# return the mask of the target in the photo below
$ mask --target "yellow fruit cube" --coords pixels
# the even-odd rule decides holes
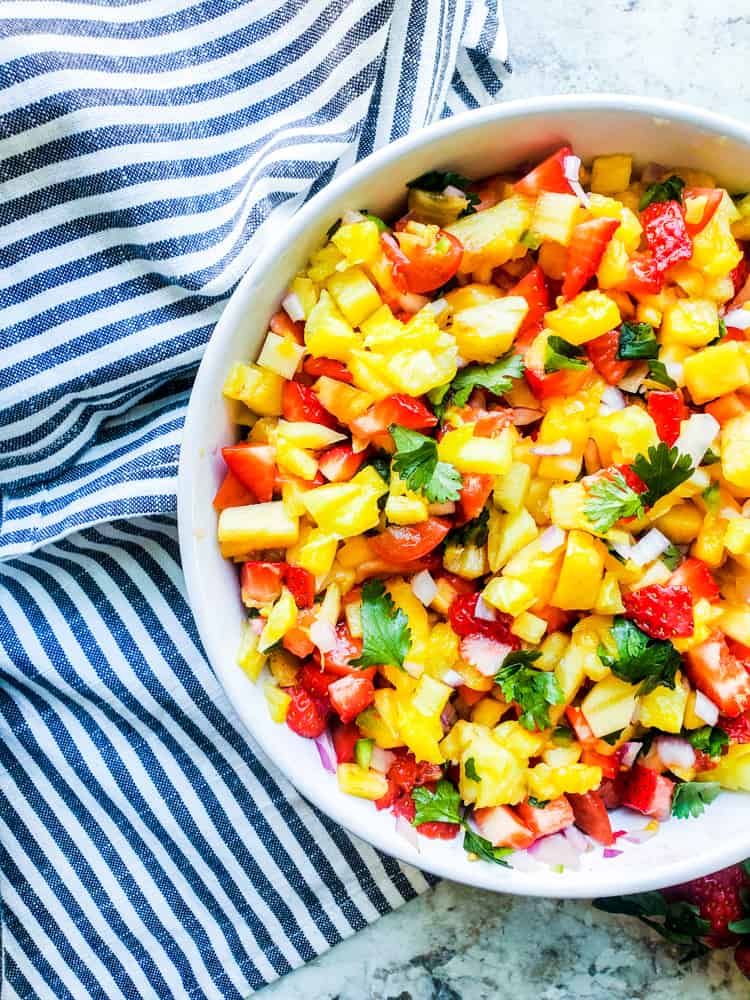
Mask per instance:
[[[523,505],[530,484],[532,473],[531,467],[527,462],[514,460],[507,472],[502,476],[497,477],[493,492],[493,502],[495,506],[507,512],[514,512],[519,510]]]
[[[337,775],[339,787],[346,794],[370,800],[380,799],[388,790],[388,782],[384,775],[371,769],[365,769],[354,763],[342,763],[337,766]]]
[[[266,662],[266,655],[259,650],[259,634],[248,621],[243,621],[241,628],[240,646],[237,655],[237,663],[253,683],[257,680]]]
[[[288,337],[282,337],[270,331],[266,337],[260,354],[257,361],[259,367],[269,370],[286,379],[290,379],[294,376],[304,353],[304,347]]]
[[[491,362],[508,350],[528,311],[528,305],[525,299],[519,296],[507,296],[454,313],[452,332],[455,339],[461,356],[465,361]]]
[[[625,244],[617,235],[613,235],[606,246],[597,271],[597,283],[601,289],[608,289],[613,288],[623,283],[628,275],[629,254]]]
[[[594,610],[599,614],[608,615],[621,614],[624,610],[619,581],[613,572],[606,571],[594,605]]]
[[[311,311],[305,325],[305,342],[308,350],[314,357],[328,357],[346,362],[351,350],[361,346],[361,339],[344,317],[328,291],[324,289],[321,291],[319,299]]]
[[[403,746],[404,742],[397,730],[390,726],[376,708],[370,707],[357,716],[356,723],[364,737],[374,739],[377,746],[387,749]]]
[[[553,486],[549,489],[549,518],[552,524],[566,531],[575,529],[584,530],[594,533],[591,523],[585,513],[585,508],[588,498],[588,492],[583,482],[579,481]]]
[[[314,282],[322,282],[330,275],[336,271],[338,265],[344,263],[344,257],[338,248],[333,243],[328,243],[318,250],[313,252],[310,258],[310,263],[307,270],[307,276]]]
[[[342,224],[331,238],[331,242],[338,248],[350,264],[370,263],[378,256],[380,249],[380,232],[377,224],[370,220],[365,220],[354,223]]]
[[[370,395],[373,400],[380,400],[396,392],[395,386],[386,377],[382,370],[382,359],[377,355],[362,349],[355,348],[351,352],[347,364],[357,388]]]
[[[564,655],[569,645],[570,641],[569,637],[565,634],[561,632],[552,632],[543,641],[539,651],[541,655],[534,665],[538,669],[548,671],[553,671]]]
[[[297,606],[288,588],[282,587],[282,593],[269,612],[265,625],[261,634],[258,647],[261,652],[265,652],[282,639],[287,632],[294,627],[297,617]]]
[[[342,272],[337,271],[328,278],[326,286],[342,314],[351,326],[357,326],[382,305],[382,301],[376,288],[361,268],[354,266]]]
[[[282,442],[277,448],[276,459],[279,468],[306,481],[314,480],[318,470],[318,463],[316,459],[302,449]]]
[[[575,298],[556,309],[547,313],[545,317],[545,323],[552,331],[575,345],[583,344],[619,326],[621,321],[620,312],[616,304],[602,292],[595,290],[580,293]]]
[[[318,298],[318,291],[314,283],[310,278],[299,275],[293,279],[289,289],[290,293],[296,295],[302,307],[305,319],[308,317]]]
[[[734,555],[745,555],[750,553],[750,519],[742,517],[731,518],[727,523],[724,538],[724,544],[728,551]]]
[[[459,788],[464,801],[474,803],[477,808],[505,804],[514,805],[526,797],[526,772],[525,765],[507,749],[500,745],[486,728],[477,726],[470,743],[461,753],[462,779]],[[465,765],[468,758],[473,758],[476,771],[481,777],[481,782],[470,781],[465,780]]]
[[[366,465],[349,481],[361,487],[366,487],[374,491],[379,498],[388,492],[388,485],[372,465]]]
[[[722,612],[718,620],[718,625],[720,629],[733,639],[746,645],[750,645],[750,609],[744,604],[735,604],[727,603],[722,605]]]
[[[665,309],[661,330],[661,339],[664,344],[674,343],[683,344],[693,348],[704,347],[718,336],[718,310],[716,302],[705,299],[695,299],[681,299]]]
[[[445,293],[444,297],[454,313],[480,305],[502,297],[502,292],[495,284],[483,284],[476,281],[453,289]]]
[[[581,707],[587,722],[596,737],[602,737],[621,730],[628,726],[634,713],[636,706],[638,687],[627,683],[612,675],[596,683],[584,698]]]
[[[392,311],[388,305],[383,304],[362,323],[360,329],[364,339],[364,346],[369,349],[376,350],[389,346],[396,349],[404,336],[405,326],[401,321],[395,318]]]
[[[488,560],[490,569],[493,573],[498,571],[517,552],[537,537],[539,533],[536,523],[526,509],[523,507],[511,514],[502,515],[494,510],[490,511],[488,539]]]
[[[482,593],[484,600],[501,611],[515,617],[530,608],[536,601],[536,596],[534,590],[522,581],[508,577],[495,577],[489,581]]]
[[[750,489],[750,412],[726,422],[722,429],[721,444],[721,463],[723,476],[731,484],[742,489]]]
[[[250,408],[253,412],[262,416],[279,416],[282,412],[282,395],[284,379],[274,372],[262,369],[253,364],[248,365],[238,362],[233,365],[223,387],[223,394],[228,398],[240,401]]]
[[[556,588],[552,596],[552,605],[566,610],[587,609],[594,608],[602,580],[604,568],[604,556],[601,544],[585,532],[574,530],[569,533],[563,562]]]
[[[740,791],[750,791],[750,744],[737,744],[729,747],[725,755],[721,757],[716,767],[696,774],[696,781],[717,781],[725,789]]]
[[[613,153],[612,155],[596,157],[593,161],[590,186],[592,192],[604,195],[612,195],[627,188],[630,183],[632,168],[632,156]]]
[[[229,508],[220,512],[218,524],[218,540],[222,543],[233,543],[247,545],[246,551],[252,551],[293,545],[298,539],[298,519],[288,514],[282,501],[269,502]]]
[[[449,572],[466,579],[476,579],[486,574],[488,570],[486,547],[474,545],[448,544],[445,549],[443,559],[443,566]]]
[[[508,709],[508,705],[491,697],[485,697],[475,704],[471,712],[471,721],[477,724],[491,728],[498,724],[503,715]]]
[[[703,514],[692,502],[677,502],[667,512],[654,520],[654,525],[672,541],[676,544],[688,544],[695,539],[703,524]]]
[[[709,512],[704,517],[703,524],[691,549],[691,554],[700,559],[713,569],[718,568],[724,560],[724,546],[725,522],[723,518]]]
[[[301,498],[309,513],[324,532],[345,538],[360,534],[377,526],[379,522],[379,510],[377,502],[377,493],[371,488],[351,482],[347,483],[331,483],[312,489]]]
[[[536,644],[541,641],[547,628],[547,621],[527,611],[526,611],[515,617],[509,630],[523,641],[532,644]]]
[[[546,763],[540,763],[527,771],[529,794],[538,799],[545,800],[557,798],[566,793],[582,794],[598,787],[601,782],[602,772],[600,767],[574,763],[559,767],[552,767]]]
[[[264,685],[264,693],[268,706],[270,718],[277,723],[283,723],[286,719],[288,709],[291,702],[291,698],[288,694],[275,684],[268,683]]]
[[[288,562],[292,565],[301,567],[316,576],[325,576],[330,572],[336,555],[338,544],[338,537],[324,532],[309,525],[301,535],[297,544],[287,550],[286,557]]]
[[[521,235],[529,228],[534,202],[522,196],[515,195],[484,211],[467,216],[446,227],[447,231],[459,239],[465,250],[459,268],[459,273],[470,273],[482,268],[493,268],[507,262],[513,255],[519,243]]]
[[[589,215],[594,218],[602,218],[619,219],[620,225],[614,234],[614,238],[622,245],[628,254],[638,249],[641,240],[642,228],[639,218],[635,211],[620,200],[594,192],[590,193]]]
[[[583,451],[589,436],[587,416],[584,401],[574,398],[550,403],[540,428],[538,439],[540,445],[555,443],[562,439],[570,442],[571,450],[568,454],[561,456],[545,456],[540,459],[537,474],[540,478],[549,479],[576,480],[581,468]]]
[[[520,760],[526,760],[540,753],[546,741],[545,733],[528,730],[515,720],[508,720],[495,727],[492,732],[493,739]]]
[[[397,390],[415,396],[421,395],[452,380],[456,375],[458,353],[454,339],[450,334],[441,333],[437,349],[405,349],[390,356],[374,355],[382,369],[385,376]]]
[[[653,727],[662,731],[672,733],[679,733],[682,729],[688,697],[689,689],[678,671],[676,678],[675,688],[671,689],[660,685],[640,699],[638,722],[645,727]]]
[[[727,193],[724,192],[723,200],[710,221],[701,232],[693,236],[693,254],[691,260],[692,266],[713,277],[722,277],[729,274],[742,259],[742,253],[731,231],[731,224],[739,219],[739,215]]]
[[[596,417],[590,423],[590,433],[598,448],[601,460],[604,465],[632,463],[639,454],[647,455],[649,447],[658,445],[659,439],[654,421],[646,411],[635,405],[630,405],[624,409]]]
[[[543,751],[542,756],[543,762],[554,768],[564,767],[577,763],[580,758],[582,750],[580,745],[575,744],[568,747],[550,747]]]
[[[513,556],[502,570],[502,575],[523,581],[534,591],[540,604],[548,603],[555,586],[564,551],[564,541],[560,546],[549,552],[542,550],[538,538]]]
[[[427,502],[423,498],[417,497],[397,496],[389,495],[385,508],[385,513],[389,522],[399,525],[410,525],[422,522],[429,518]]]
[[[529,227],[529,231],[538,242],[551,241],[567,247],[570,242],[573,228],[578,220],[579,210],[579,199],[574,195],[560,193],[542,192],[537,199]]]
[[[474,437],[474,424],[467,424],[445,434],[438,444],[438,453],[440,460],[454,465],[460,472],[471,473],[483,473],[500,476],[506,474],[512,464],[513,446],[517,433],[514,428],[507,427],[497,436],[493,438]]]

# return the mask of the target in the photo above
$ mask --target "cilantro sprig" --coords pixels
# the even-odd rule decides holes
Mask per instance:
[[[706,726],[684,734],[693,748],[702,752],[713,758],[719,757],[723,749],[729,745],[729,738],[727,733],[721,728],[717,726]]]
[[[677,384],[673,378],[669,375],[663,362],[655,359],[648,359],[648,379],[669,389],[673,390],[677,388]]]
[[[654,203],[668,201],[672,200],[682,202],[685,181],[677,175],[672,175],[665,180],[655,183],[647,187],[641,198],[638,210],[642,211],[650,205]]]
[[[465,760],[464,767],[466,777],[478,783],[481,783],[481,777],[477,771],[474,757],[470,757]]]
[[[647,491],[641,498],[644,506],[651,507],[661,498],[690,478],[694,470],[689,454],[681,454],[676,447],[670,447],[663,441],[657,446],[648,447],[648,457],[640,453],[630,467],[647,487]]]
[[[696,905],[682,901],[668,902],[660,892],[653,891],[625,896],[600,898],[593,901],[593,906],[601,911],[612,914],[621,914],[636,917],[667,941],[689,947],[684,956],[685,960],[705,954],[709,949],[699,939],[707,935],[711,928],[710,922],[700,916],[700,911]]]
[[[442,822],[456,824],[463,828],[464,834],[463,846],[467,853],[473,854],[484,861],[508,867],[504,857],[513,852],[511,848],[495,848],[490,841],[475,832],[470,828],[461,808],[461,799],[457,788],[449,780],[441,779],[433,791],[424,786],[415,787],[412,791],[412,798],[415,804],[415,816],[411,823],[415,826],[431,822]]]
[[[706,806],[712,803],[720,793],[721,787],[718,782],[681,782],[675,788],[672,802],[671,815],[677,818],[684,819],[699,817],[704,811]]]
[[[670,571],[674,571],[679,566],[682,561],[683,557],[682,553],[675,544],[670,542],[667,548],[662,554],[661,559]]]
[[[617,355],[620,360],[654,359],[658,356],[658,345],[653,328],[647,323],[632,323],[623,322],[620,329]]]
[[[406,614],[396,606],[380,580],[369,580],[362,586],[362,598],[361,613],[363,640],[362,654],[353,662],[354,666],[365,668],[372,666],[392,665],[402,667],[411,642],[411,635]]]
[[[583,358],[583,349],[567,341],[563,338],[555,335],[549,335],[545,346],[544,369],[545,373],[550,373],[562,370],[582,370],[586,368],[586,362]]]
[[[535,669],[531,665],[542,656],[538,651],[519,650],[508,654],[494,679],[501,689],[505,700],[509,702],[514,701],[520,706],[522,713],[518,720],[523,727],[530,730],[540,730],[550,726],[549,706],[562,703],[565,699],[562,690],[554,673]]]
[[[458,500],[462,485],[461,475],[454,466],[438,460],[438,446],[435,440],[416,431],[394,424],[388,427],[397,449],[392,459],[392,466],[409,489],[416,492],[422,492],[428,501],[439,503]]]
[[[480,859],[487,862],[498,864],[504,867],[510,867],[504,859],[508,855],[512,853],[513,849],[509,847],[494,847],[490,841],[466,827],[464,837],[463,846],[467,853],[471,853],[476,855]]]
[[[605,476],[598,477],[587,489],[588,496],[584,508],[584,514],[595,532],[607,533],[617,521],[624,517],[639,517],[643,515],[643,507],[640,496],[628,485],[622,473],[617,469]]]
[[[598,656],[605,665],[610,667],[615,677],[632,684],[640,684],[638,694],[645,695],[660,685],[674,690],[676,670],[680,667],[681,659],[680,655],[671,642],[650,637],[629,620],[621,616],[615,616],[611,631],[616,645],[616,655],[611,655],[604,646],[600,645],[598,649]]]
[[[474,388],[482,388],[497,396],[502,396],[512,388],[514,380],[522,377],[524,370],[523,360],[518,353],[508,352],[489,365],[471,364],[460,370],[452,381],[429,392],[429,399],[441,414],[449,405],[462,406],[467,402]]]

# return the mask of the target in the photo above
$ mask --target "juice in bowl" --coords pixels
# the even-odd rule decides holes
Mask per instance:
[[[214,500],[220,553],[227,560],[243,610],[233,652],[263,720],[264,747],[277,740],[299,761],[300,781],[321,782],[343,816],[395,831],[398,853],[477,884],[548,893],[550,874],[571,880],[558,894],[587,894],[585,875],[619,869],[627,879],[633,857],[696,835],[683,832],[729,810],[750,779],[750,613],[746,601],[750,564],[749,356],[743,239],[750,236],[750,200],[732,197],[714,176],[694,166],[661,166],[624,151],[577,157],[574,143],[536,161],[476,180],[450,169],[429,169],[409,178],[389,213],[352,201],[290,276],[254,361],[242,353],[220,373],[239,439],[215,455],[222,476]]]

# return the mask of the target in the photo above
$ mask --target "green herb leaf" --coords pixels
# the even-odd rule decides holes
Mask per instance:
[[[510,867],[504,859],[514,849],[507,847],[494,847],[489,840],[475,833],[471,829],[466,829],[464,837],[463,846],[467,853],[472,853],[482,860],[488,862],[498,864],[505,867]]]
[[[549,335],[545,347],[544,370],[546,374],[562,370],[582,370],[586,368],[586,361],[582,360],[584,354],[583,349],[556,335]]]
[[[475,760],[473,757],[469,757],[465,762],[464,769],[466,777],[476,782],[481,782],[481,778],[476,769]]]
[[[527,800],[529,804],[535,808],[544,809],[548,805],[551,800],[539,800],[532,796],[529,796]]]
[[[570,746],[575,738],[575,733],[571,728],[565,725],[559,725],[552,731],[552,740],[556,745],[565,746]]]
[[[391,665],[402,667],[411,642],[411,633],[405,613],[396,606],[380,580],[368,580],[363,584],[361,611],[363,642],[362,654],[352,662],[354,666],[364,668],[372,666]]]
[[[412,823],[416,826],[429,822],[462,823],[460,795],[456,787],[449,781],[445,779],[440,779],[434,792],[423,786],[415,787],[412,791],[412,798],[416,807],[415,815]]]
[[[390,455],[385,452],[379,451],[374,453],[367,463],[368,465],[372,466],[381,478],[388,484],[390,477],[391,460]]]
[[[617,521],[624,517],[639,517],[643,515],[643,507],[640,497],[628,484],[620,471],[616,470],[599,477],[587,487],[587,498],[584,508],[584,513],[594,531],[604,533],[610,530]]]
[[[543,241],[543,237],[540,236],[531,229],[527,229],[521,236],[519,240],[520,244],[533,251],[538,250]]]
[[[657,202],[663,202],[671,200],[682,202],[683,192],[685,185],[685,181],[677,175],[672,175],[665,180],[655,183],[647,187],[640,201],[639,210],[642,211],[650,205]]]
[[[729,745],[729,736],[721,727],[706,726],[702,728],[684,733],[693,748],[702,752],[713,758],[720,756],[723,749]]]
[[[696,905],[684,902],[667,902],[660,892],[653,891],[618,897],[599,898],[593,901],[593,906],[601,911],[613,914],[622,914],[636,917],[668,941],[689,946],[690,951],[684,956],[685,960],[707,953],[708,948],[698,940],[707,935],[711,928],[709,921],[702,918]]]
[[[438,449],[436,441],[416,431],[395,425],[388,427],[397,449],[392,459],[392,466],[410,490],[423,493],[428,502],[442,503],[459,499],[462,483],[461,475],[452,465],[438,460]]]
[[[750,916],[734,921],[730,921],[727,925],[728,929],[734,933],[741,935],[750,934]]]
[[[712,482],[707,489],[702,492],[702,497],[708,509],[711,513],[716,513],[720,507],[720,488],[718,482]]]
[[[721,792],[721,785],[717,782],[683,782],[676,786],[673,796],[671,814],[676,817],[682,819],[700,816],[704,811],[705,807],[713,802]]]
[[[694,469],[689,455],[681,454],[676,447],[670,447],[663,441],[657,446],[648,447],[648,458],[641,454],[637,456],[631,467],[647,487],[648,491],[640,496],[645,507],[651,507],[661,498],[690,478]]]
[[[446,187],[451,186],[462,190],[468,202],[466,209],[461,213],[461,217],[477,212],[475,207],[481,200],[477,193],[467,190],[472,183],[472,181],[460,174],[450,171],[443,172],[442,171],[429,171],[406,183],[407,188],[417,188],[424,191],[442,193]]]
[[[711,465],[716,463],[720,461],[720,456],[716,452],[709,448],[706,452],[702,460],[701,465]]]
[[[466,546],[473,545],[481,547],[487,542],[489,531],[489,509],[485,506],[476,518],[457,528],[451,529],[445,540],[446,547],[454,545]]]
[[[643,696],[659,686],[675,689],[675,673],[681,664],[680,654],[669,640],[653,639],[636,626],[633,622],[621,616],[615,616],[611,631],[617,648],[617,656],[610,655],[603,645],[599,647],[598,654],[603,663],[610,667],[615,676],[631,684],[640,683],[639,694]]]
[[[474,388],[482,388],[497,396],[502,396],[512,388],[514,379],[523,377],[524,368],[521,356],[513,352],[509,352],[488,365],[471,364],[460,370],[451,383],[430,392],[429,397],[431,402],[442,403],[449,394],[453,405],[461,407],[467,402]],[[441,393],[439,399],[435,394]]]
[[[554,673],[534,669],[530,665],[542,655],[537,651],[521,650],[507,654],[499,671],[495,676],[495,681],[500,687],[507,702],[516,701],[521,708],[522,713],[518,720],[528,730],[543,729],[550,725],[549,705],[560,704],[565,700],[558,681]]]
[[[666,387],[667,388],[673,390],[677,388],[677,383],[669,375],[663,362],[651,358],[648,362],[648,379]]]
[[[669,570],[674,571],[680,564],[683,558],[682,554],[675,544],[670,542],[667,548],[664,552],[661,557],[662,560]]]
[[[712,346],[721,342],[726,336],[728,331],[727,330],[726,324],[723,318],[719,316],[718,321],[718,335],[712,340],[711,340],[707,346]]]
[[[647,323],[632,323],[623,322],[620,329],[617,357],[622,360],[652,359],[657,357],[659,348],[653,328]]]

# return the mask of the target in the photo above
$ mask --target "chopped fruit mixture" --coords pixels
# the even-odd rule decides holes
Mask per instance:
[[[456,173],[429,172],[408,184],[406,213],[390,224],[364,210],[347,212],[290,285],[255,363],[238,361],[228,374],[223,393],[234,405],[243,440],[223,451],[228,471],[215,499],[221,552],[236,563],[247,617],[238,662],[254,681],[263,674],[271,718],[317,744],[323,768],[336,772],[341,790],[392,811],[405,835],[461,840],[470,857],[501,864],[525,848],[543,864],[568,865],[595,841],[609,858],[619,854],[609,812],[620,805],[642,815],[641,840],[667,819],[697,817],[723,789],[750,790],[750,288],[742,241],[750,238],[750,196],[735,200],[702,171],[648,167],[637,179],[629,155],[599,156],[587,170],[566,146],[527,173],[470,181]]]

